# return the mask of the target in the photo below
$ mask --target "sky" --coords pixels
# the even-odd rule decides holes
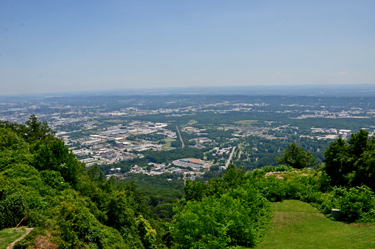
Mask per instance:
[[[204,0],[175,1],[151,0],[124,1],[108,0],[104,1],[66,0],[55,1],[25,0],[1,0],[0,5],[0,95],[13,95],[35,93],[72,92],[134,88],[214,86],[296,85],[349,84],[375,84],[375,1],[317,0],[306,1]]]

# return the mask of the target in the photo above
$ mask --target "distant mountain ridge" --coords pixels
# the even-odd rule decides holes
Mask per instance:
[[[238,95],[261,96],[313,96],[317,97],[321,96],[348,97],[368,97],[375,96],[375,84],[330,84],[328,85],[274,85],[232,86],[215,86],[201,87],[197,86],[193,87],[172,87],[150,88],[129,88],[94,90],[75,92],[45,93],[26,95],[19,95],[15,96],[9,95],[0,95],[0,101],[12,100],[22,98],[28,99],[32,98],[65,97],[90,96],[118,96],[141,95],[173,95],[177,94],[202,95]]]

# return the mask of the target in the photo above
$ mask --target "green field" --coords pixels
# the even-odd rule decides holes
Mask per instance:
[[[340,222],[333,221],[325,217],[309,204],[299,201],[291,200],[281,202],[273,203],[272,207],[274,215],[271,224],[266,233],[261,243],[255,249],[274,248],[282,249],[305,248],[335,248],[339,249],[346,248],[375,248],[375,224],[347,224]]]
[[[192,126],[198,123],[196,120],[192,119],[193,120],[189,120],[189,122],[185,123],[187,124],[181,125],[181,129],[185,127]]]
[[[16,229],[10,228],[6,229],[4,229],[0,231],[0,249],[6,249],[8,245],[23,235],[26,231],[24,228],[18,228]]]
[[[234,124],[243,125],[250,125],[258,122],[256,121],[258,120],[243,120],[239,121],[233,122]]]
[[[170,138],[165,138],[167,139],[162,139],[167,143],[163,145],[163,149],[166,150],[171,150],[176,148],[172,147],[171,146],[171,142],[176,141],[176,139]]]

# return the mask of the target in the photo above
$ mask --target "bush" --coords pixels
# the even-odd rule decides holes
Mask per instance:
[[[60,173],[61,172],[49,170],[44,170],[46,171],[41,171],[41,177],[44,183],[45,183],[51,187],[59,190],[63,190],[69,187],[70,186],[66,183],[65,183],[63,178]]]
[[[330,213],[332,209],[340,209],[340,213],[339,220],[350,222],[359,221],[367,221],[375,219],[375,197],[374,193],[371,189],[366,186],[362,186],[348,189],[341,187],[334,187],[332,193],[328,199],[322,204],[321,209],[326,213]]]
[[[8,189],[1,189],[0,192],[0,230],[2,229],[16,226],[21,219],[26,215],[26,206],[24,201],[24,197],[18,192],[14,192]]]
[[[176,248],[223,248],[227,246],[240,246],[251,247],[255,245],[258,241],[263,232],[264,227],[268,222],[270,217],[269,202],[255,189],[247,185],[242,188],[229,190],[224,194],[219,197],[211,196],[202,198],[202,201],[188,201],[185,206],[180,209],[176,208],[175,222],[171,225],[170,230],[175,242]]]
[[[65,248],[66,247],[78,248],[87,245],[91,248],[127,248],[119,232],[113,229],[110,229],[101,224],[89,210],[81,205],[73,203],[62,202],[59,206],[58,211],[57,222],[58,230],[61,231],[61,237],[60,246]],[[109,241],[112,244],[108,244]]]
[[[281,201],[285,199],[286,197],[286,190],[285,181],[272,176],[269,177],[264,179],[258,183],[258,187],[265,198],[272,202]]]

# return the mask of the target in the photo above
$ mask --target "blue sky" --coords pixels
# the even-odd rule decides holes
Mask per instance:
[[[0,95],[51,92],[64,92],[124,88],[208,86],[335,84],[375,84],[375,1],[316,1],[223,1],[219,0],[195,1],[93,1],[73,0],[55,1],[1,0],[0,5]]]

